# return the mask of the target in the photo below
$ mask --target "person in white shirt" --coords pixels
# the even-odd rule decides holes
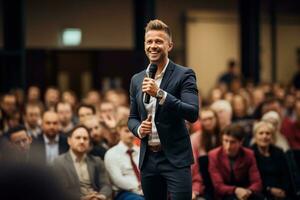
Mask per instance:
[[[113,186],[116,191],[115,200],[144,200],[142,189],[141,190],[140,173],[138,167],[139,151],[139,147],[134,144],[134,136],[129,130],[127,126],[127,120],[121,120],[117,125],[117,131],[120,135],[120,142],[115,146],[110,149],[106,152],[104,160],[105,166],[108,172],[112,182]]]

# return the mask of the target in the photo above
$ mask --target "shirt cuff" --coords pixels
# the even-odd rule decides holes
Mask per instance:
[[[159,104],[159,105],[163,105],[166,99],[168,93],[165,91],[163,91],[164,93],[163,97],[160,99]]]
[[[144,138],[146,136],[142,136],[140,132],[141,125],[140,127],[139,125],[137,132],[138,135],[140,139]]]

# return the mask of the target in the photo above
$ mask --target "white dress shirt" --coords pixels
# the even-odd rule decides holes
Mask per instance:
[[[129,149],[121,140],[119,143],[110,149],[106,152],[104,160],[105,166],[111,179],[113,186],[114,190],[124,190],[133,192],[138,193],[140,184],[138,181],[133,169],[129,155],[127,154],[127,150]],[[135,150],[132,154],[133,159],[136,165],[138,166],[139,162],[139,147],[137,146],[133,146],[132,150]]]
[[[153,146],[159,145],[160,144],[160,140],[158,134],[156,126],[154,121],[156,112],[156,104],[158,103],[161,105],[163,104],[167,96],[167,92],[164,91],[164,95],[162,99],[158,102],[157,102],[157,98],[155,97],[150,96],[150,99],[149,104],[144,103],[144,105],[148,114],[148,115],[152,115],[152,132],[149,136],[148,143],[148,145]],[[155,82],[159,88],[166,70],[169,63],[169,59],[168,59],[166,64],[164,67],[164,68],[160,74],[155,77]],[[140,126],[138,129],[138,135],[139,135],[141,139],[142,137],[140,133]],[[149,72],[150,64],[147,68],[146,73],[149,74]],[[144,93],[143,99],[145,98],[145,94]]]
[[[52,165],[53,161],[57,156],[58,158],[59,152],[59,135],[57,134],[54,140],[50,141],[47,137],[48,136],[43,135],[45,143],[46,157],[46,161],[48,165]]]

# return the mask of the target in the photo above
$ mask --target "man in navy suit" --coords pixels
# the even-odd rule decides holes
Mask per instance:
[[[66,136],[60,133],[59,128],[59,121],[57,113],[53,111],[47,111],[43,114],[42,123],[42,134],[41,134],[37,137],[38,138],[33,140],[31,151],[31,159],[35,159],[33,161],[38,163],[39,164],[44,164],[51,165],[53,164],[53,160],[59,155],[68,151],[69,147]]]
[[[141,145],[139,165],[141,173],[141,181],[145,199],[150,200],[156,199],[159,200],[167,199],[168,193],[172,200],[187,200],[192,198],[192,189],[190,165],[193,163],[193,158],[189,134],[185,125],[185,120],[192,122],[197,121],[199,108],[198,104],[198,93],[195,74],[191,69],[177,65],[168,59],[168,54],[171,50],[173,46],[170,29],[166,24],[159,20],[152,20],[147,25],[145,31],[145,51],[150,63],[146,70],[136,74],[132,77],[130,89],[130,113],[128,126],[135,136],[141,139]],[[157,70],[154,80],[148,77],[150,64],[157,64]],[[149,104],[144,103],[145,93],[151,96]]]

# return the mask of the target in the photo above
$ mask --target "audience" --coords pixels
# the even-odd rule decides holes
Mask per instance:
[[[8,150],[10,154],[6,154],[6,160],[13,162],[17,161],[18,162],[25,162],[25,163],[29,162],[30,158],[30,146],[32,142],[32,138],[30,136],[27,132],[25,127],[21,125],[19,125],[15,127],[10,129],[6,132],[5,136],[9,142]]]
[[[231,124],[232,120],[232,108],[228,101],[224,100],[218,100],[213,103],[212,103],[211,107],[217,115],[220,127],[220,129],[222,129]]]
[[[255,195],[259,196],[258,187],[252,190],[251,181],[258,186],[257,170],[253,170],[253,156],[246,147],[251,146],[256,157],[259,171],[272,170],[271,173],[261,171],[261,182],[263,186],[263,194],[270,199],[280,193],[285,195],[285,199],[297,199],[296,194],[299,188],[295,174],[299,174],[300,158],[300,141],[298,132],[300,122],[300,92],[292,87],[285,87],[281,84],[261,83],[257,85],[249,82],[243,89],[240,77],[233,77],[228,85],[222,82],[214,87],[208,99],[201,96],[202,106],[198,122],[194,124],[187,124],[190,132],[195,163],[191,166],[193,181],[193,200],[239,197],[251,199]],[[40,98],[41,90],[36,86],[30,86],[27,91],[14,90],[0,96],[0,154],[1,164],[7,162],[7,157],[14,161],[21,161],[20,167],[33,161],[55,167],[55,163],[51,162],[59,155],[68,151],[67,137],[70,131],[79,124],[87,127],[90,134],[90,144],[86,153],[86,157],[95,156],[101,159],[118,161],[115,167],[120,166],[118,162],[127,158],[127,167],[132,165],[127,154],[119,159],[114,159],[114,156],[106,153],[116,151],[126,137],[132,144],[134,149],[138,147],[140,140],[136,138],[132,138],[129,133],[118,126],[127,119],[129,114],[128,101],[128,95],[123,89],[111,89],[104,92],[91,89],[83,99],[78,99],[76,94],[72,90],[61,91],[53,87],[46,88],[44,102]],[[278,166],[269,164],[261,167],[261,163],[274,161],[280,153],[280,159],[287,156],[289,160],[289,167],[284,169],[284,173],[291,173],[291,184],[286,184],[282,187],[275,185],[267,185],[266,180],[270,174],[277,173]],[[263,143],[268,143],[268,151],[266,155],[262,154],[258,136],[252,128],[255,122],[272,124],[274,129],[271,139],[262,139]],[[121,199],[129,193],[141,198],[142,191],[137,188],[133,190],[120,187],[114,182],[115,173],[107,169],[115,190],[114,198]],[[232,122],[237,122],[243,133],[243,140],[222,133],[232,126]],[[234,183],[238,188],[233,191],[227,188],[234,188],[230,175],[230,160],[234,167],[242,167],[233,173]],[[249,181],[248,185],[243,183],[247,174],[254,174]],[[230,141],[235,144],[226,151],[225,141]],[[25,102],[21,99],[17,98],[16,94],[28,94],[24,96]],[[239,149],[236,156],[230,154],[235,148]],[[75,168],[71,176],[76,177]],[[97,198],[97,194],[86,197]],[[269,138],[265,134],[259,138]],[[277,187],[285,192],[278,192]],[[62,99],[59,98],[62,91]],[[134,160],[137,155],[133,154]],[[274,198],[280,199],[278,195]],[[131,175],[135,173],[131,171]]]
[[[193,148],[194,163],[191,167],[192,171],[192,175],[193,197],[202,196],[207,200],[213,199],[213,188],[210,176],[208,170],[208,152],[214,148],[218,147],[220,144],[220,129],[217,116],[213,110],[209,108],[203,108],[200,113],[200,121],[202,125],[202,130],[192,134],[191,136],[192,150]]]
[[[45,93],[44,98],[44,99],[46,110],[54,110],[56,105],[60,100],[60,92],[57,88],[53,87],[48,87]]]
[[[23,119],[24,117],[24,124],[26,128],[28,133],[31,137],[36,139],[41,133],[41,124],[42,118],[41,120],[42,112],[41,108],[38,104],[29,103],[25,105],[24,114]]]
[[[103,162],[101,159],[88,154],[90,146],[90,137],[89,130],[83,125],[78,125],[73,128],[68,136],[68,142],[70,149],[68,152],[61,155],[54,160],[54,167],[59,174],[63,185],[66,192],[73,197],[70,199],[93,200],[95,199],[100,200],[106,200],[110,198],[112,193],[111,185]]]
[[[105,140],[105,136],[104,134],[108,132],[104,131],[105,128],[100,123],[100,122],[99,118],[95,115],[92,116],[88,117],[84,122],[83,124],[89,129],[91,138],[91,145],[92,145],[90,153],[91,155],[98,156],[103,160],[104,160],[104,156],[106,152],[109,148],[108,143],[106,138]]]
[[[115,188],[116,192],[114,200],[128,200],[126,199],[135,200],[144,200],[143,194],[141,186],[140,173],[138,168],[139,156],[139,147],[134,144],[134,140],[135,136],[130,132],[127,126],[127,120],[121,120],[117,126],[117,131],[120,135],[120,142],[115,146],[108,150],[105,156],[105,165],[111,179],[112,183]]]
[[[219,83],[227,84],[226,85],[228,89],[232,83],[233,79],[239,77],[239,72],[237,66],[236,61],[232,60],[229,60],[228,63],[227,67],[227,71],[222,74],[219,78]]]
[[[280,131],[281,125],[281,121],[280,117],[278,113],[274,111],[269,111],[263,115],[262,120],[271,123],[274,127],[275,131],[274,133],[273,144],[278,147],[285,151],[285,152],[290,149],[288,142],[284,135],[282,135]]]
[[[59,128],[62,133],[66,134],[75,126],[72,120],[73,113],[72,112],[72,108],[70,104],[66,102],[59,102],[56,104],[55,111],[57,112],[59,120],[60,128]]]
[[[3,95],[0,101],[0,118],[1,116],[0,123],[1,121],[0,128],[1,130],[0,135],[1,135],[8,130],[10,126],[9,121],[15,115],[18,108],[17,105],[17,100],[15,95],[11,93],[8,93]]]
[[[79,124],[83,124],[86,119],[87,118],[91,116],[96,114],[96,109],[92,105],[84,104],[80,104],[77,109],[76,111],[77,117],[78,115]]]
[[[222,146],[219,147],[209,152],[209,170],[214,187],[215,193],[215,198],[218,199],[234,200],[235,199],[251,199],[255,200],[264,199],[260,193],[262,189],[262,184],[259,172],[257,166],[254,154],[251,150],[246,148],[242,146],[244,134],[242,127],[236,124],[233,124],[228,126],[222,130]]]
[[[37,139],[33,140],[33,149],[32,153],[38,162],[45,163],[48,165],[52,165],[53,164],[53,160],[59,155],[66,152],[68,149],[68,145],[66,139],[64,135],[60,133],[59,128],[59,121],[57,113],[53,111],[47,111],[43,114],[42,123],[42,134],[37,137]]]
[[[287,117],[283,120],[281,131],[282,133],[287,139],[291,149],[292,150],[295,157],[295,160],[299,169],[300,169],[300,99],[297,98],[295,102],[294,108],[295,112],[295,120],[293,120]]]
[[[289,179],[289,174],[287,162],[283,150],[279,148],[272,144],[274,142],[276,130],[274,126],[270,122],[262,121],[255,124],[253,130],[255,143],[252,148],[253,148],[255,155],[259,171],[261,175],[263,186],[263,192],[268,200],[286,199],[288,194],[288,189],[290,184]]]
[[[101,97],[100,93],[96,90],[90,90],[87,94],[84,100],[84,101],[86,104],[94,106],[96,108],[98,108],[100,103],[101,103]]]

